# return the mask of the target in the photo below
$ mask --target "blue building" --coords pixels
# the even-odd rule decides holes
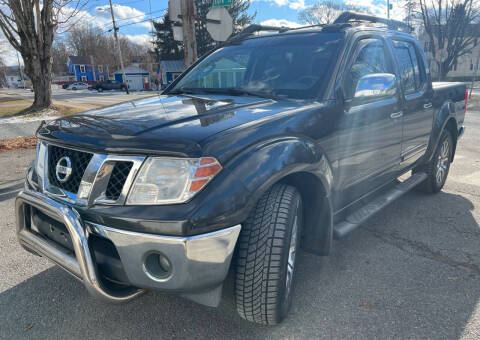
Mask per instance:
[[[169,84],[179,76],[185,69],[185,65],[183,60],[162,60],[159,65],[159,69],[161,76],[161,83],[163,87]]]
[[[105,81],[109,79],[109,73],[107,65],[96,65],[92,56],[69,56],[67,64],[68,68],[68,72],[75,77],[76,81],[88,82]]]

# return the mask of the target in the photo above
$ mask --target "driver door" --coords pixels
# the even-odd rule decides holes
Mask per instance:
[[[394,71],[390,54],[383,39],[374,37],[362,38],[356,42],[354,52],[344,74],[345,109],[340,125],[339,150],[339,188],[342,193],[337,202],[337,207],[341,208],[352,202],[390,180],[395,178],[395,172],[398,168],[401,159],[402,127],[403,120],[398,92],[398,82],[394,77]],[[373,97],[357,98],[359,92],[357,87],[361,78],[373,74],[388,74],[395,84],[389,93]]]

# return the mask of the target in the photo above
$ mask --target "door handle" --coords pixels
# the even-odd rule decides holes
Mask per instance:
[[[393,119],[399,118],[403,116],[403,112],[401,111],[393,113],[389,116]]]
[[[428,109],[432,107],[434,105],[431,103],[427,103],[423,105],[424,109]]]

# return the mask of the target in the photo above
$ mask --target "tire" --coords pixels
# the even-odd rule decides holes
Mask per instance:
[[[427,177],[425,181],[418,186],[418,190],[428,193],[438,193],[443,187],[447,178],[450,166],[453,149],[453,139],[450,131],[445,129],[442,133],[434,155],[430,162],[420,168],[414,170],[414,172],[422,171],[427,173]]]
[[[103,92],[103,88],[101,87],[100,87],[96,90],[99,92]]]
[[[76,91],[78,89],[75,87],[73,87],[72,90]]]
[[[263,195],[247,220],[243,225],[239,239],[235,262],[235,297],[238,314],[243,318],[249,321],[261,324],[271,325],[279,323],[286,317],[291,304],[293,291],[295,284],[295,276],[296,254],[299,248],[302,223],[302,203],[300,194],[294,187],[281,184],[276,184]]]

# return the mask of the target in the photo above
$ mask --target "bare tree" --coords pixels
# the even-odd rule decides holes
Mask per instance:
[[[314,25],[319,24],[329,24],[333,23],[338,16],[342,11],[347,10],[347,5],[331,0],[325,0],[306,8],[299,13],[299,21],[304,24]]]
[[[77,25],[70,29],[65,38],[64,41],[56,43],[56,48],[60,48],[63,43],[65,46],[67,55],[88,56],[92,56],[96,64],[106,65],[113,71],[120,68],[117,55],[114,38],[109,34],[98,28],[86,25]],[[141,63],[148,59],[148,46],[135,43],[124,36],[119,35],[119,39],[120,47],[125,65],[135,62]],[[55,53],[57,58],[62,62],[60,53]],[[57,62],[54,58],[54,63],[57,64]]]
[[[34,93],[34,100],[31,109],[36,110],[47,108],[51,106],[52,46],[55,32],[59,25],[66,23],[84,5],[86,1],[75,0],[0,0],[0,28],[9,42],[22,56],[25,66],[25,71],[32,82]]]
[[[437,61],[439,77],[441,80],[445,79],[448,73],[452,68],[460,57],[471,52],[475,46],[476,42],[474,29],[480,27],[471,25],[480,19],[480,4],[475,0],[409,0],[409,2],[413,2],[412,7],[417,7],[417,12],[423,24],[423,29],[428,38],[431,52],[434,60]]]
[[[306,8],[299,13],[299,21],[303,24],[313,25],[324,24],[329,24],[333,23],[340,13],[348,10],[362,12],[368,12],[368,9],[363,7],[336,1],[334,0],[324,0]]]
[[[6,71],[6,66],[4,61],[1,55],[0,56],[0,87],[2,87],[7,86]]]

